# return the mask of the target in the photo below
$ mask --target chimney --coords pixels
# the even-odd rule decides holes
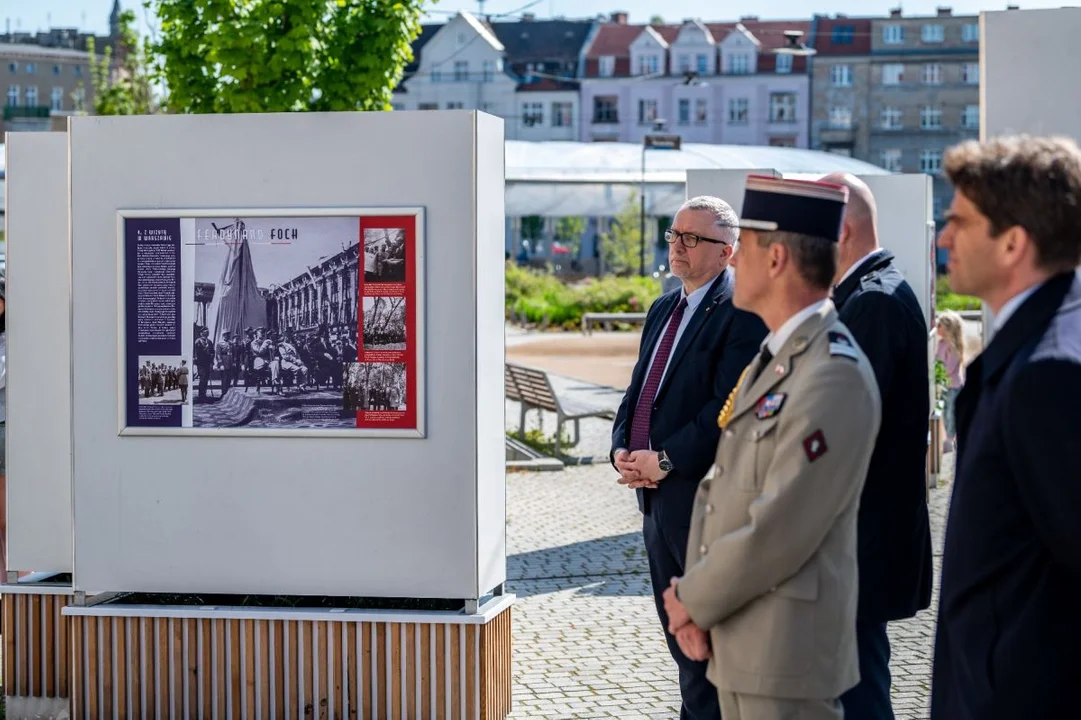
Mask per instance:
[[[740,23],[749,22],[756,22],[759,20],[759,16],[755,15],[747,15],[740,18]]]
[[[628,25],[628,13],[624,11],[615,11],[611,13],[611,22],[618,25]]]
[[[1018,5],[1008,4],[1006,8],[1008,10],[1018,10],[1019,6]]]
[[[521,15],[521,21],[526,22],[530,22],[534,21],[535,17],[534,13],[526,12]]]
[[[900,7],[890,9],[890,18],[902,18],[902,8]]]
[[[938,6],[937,9],[937,17],[950,17],[952,14],[952,8],[948,6]]]

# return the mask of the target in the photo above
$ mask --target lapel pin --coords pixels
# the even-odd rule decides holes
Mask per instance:
[[[779,364],[775,366],[774,371],[777,375],[784,375],[785,371],[785,369],[783,365]]]

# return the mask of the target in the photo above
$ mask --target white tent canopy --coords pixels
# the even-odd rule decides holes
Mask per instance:
[[[629,143],[533,142],[506,140],[506,169],[505,210],[508,217],[536,216],[614,216],[622,210],[630,198],[637,198],[642,184],[642,145]],[[646,150],[645,185],[647,215],[673,215],[684,201],[686,170],[691,169],[773,169],[786,176],[801,175],[814,177],[837,171],[845,171],[861,175],[890,174],[883,168],[845,156],[817,151],[778,147],[698,144],[686,143],[681,150]]]

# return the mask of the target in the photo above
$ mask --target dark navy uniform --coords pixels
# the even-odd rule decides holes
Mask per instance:
[[[841,318],[873,366],[882,406],[882,420],[860,502],[858,521],[859,602],[857,628],[860,656],[861,683],[842,697],[846,718],[853,720],[880,720],[893,717],[889,702],[890,677],[889,670],[890,651],[885,623],[911,617],[930,605],[932,585],[932,547],[926,495],[926,462],[930,393],[927,323],[914,292],[895,265],[893,254],[882,248],[864,260],[836,287],[833,297]]]
[[[957,467],[945,541],[934,666],[931,710],[934,720],[1053,720],[1078,717],[1077,687],[1081,685],[1081,326],[1081,278],[1070,271],[1051,278],[1031,294],[1006,321],[987,348],[967,369],[965,386],[957,401],[958,437]]]

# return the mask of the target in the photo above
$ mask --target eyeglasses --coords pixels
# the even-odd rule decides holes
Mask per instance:
[[[693,248],[697,246],[699,242],[707,242],[712,244],[731,245],[728,242],[712,238],[701,236],[693,233],[681,232],[670,228],[664,231],[664,238],[667,243],[672,244],[679,240],[686,248]],[[725,227],[734,227],[726,225]]]

